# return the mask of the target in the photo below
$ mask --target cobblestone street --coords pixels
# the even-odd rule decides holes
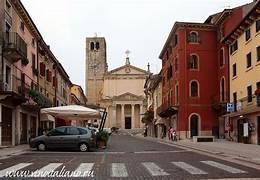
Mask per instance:
[[[174,145],[163,144],[127,135],[112,135],[109,141],[108,147],[106,150],[98,151],[93,150],[87,153],[64,151],[52,151],[40,152],[33,150],[21,155],[14,156],[0,161],[0,175],[1,177],[5,176],[7,172],[11,170],[20,172],[27,171],[31,173],[36,172],[36,170],[50,172],[54,170],[61,173],[63,171],[68,171],[72,172],[76,170],[82,172],[92,172],[89,174],[85,173],[81,178],[100,179],[116,179],[120,178],[129,179],[190,179],[233,178],[255,178],[260,177],[260,171],[240,164],[236,164],[231,162],[198,153],[188,149],[184,149]],[[40,176],[45,178],[49,175],[47,174]],[[35,176],[30,177],[35,179]],[[64,179],[64,177],[59,178]]]

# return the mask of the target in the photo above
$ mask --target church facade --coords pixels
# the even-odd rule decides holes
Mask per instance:
[[[125,64],[120,67],[114,69],[110,71],[107,71],[107,62],[105,58],[98,55],[106,54],[106,48],[101,45],[96,52],[91,52],[91,42],[99,42],[101,38],[105,42],[104,38],[95,37],[93,38],[87,38],[87,48],[88,48],[86,56],[86,84],[86,94],[89,102],[100,106],[106,109],[108,113],[106,120],[105,127],[115,127],[123,129],[131,129],[144,127],[141,121],[142,114],[145,110],[146,106],[146,101],[144,91],[144,86],[145,80],[149,73],[149,71],[144,70],[134,66],[130,64],[130,60],[129,57],[126,57]],[[93,64],[99,65],[93,71]],[[99,77],[99,83],[95,82]],[[93,53],[92,59],[90,53]]]

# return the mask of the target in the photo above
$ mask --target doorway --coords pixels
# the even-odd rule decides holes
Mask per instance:
[[[238,136],[238,142],[242,143],[243,141],[243,137],[244,131],[243,127],[244,121],[243,119],[239,119],[237,122],[237,126]]]
[[[13,109],[2,106],[2,115],[1,113],[2,119],[2,145],[7,145],[5,146],[12,145],[12,110]]]
[[[125,129],[131,129],[131,117],[125,117]]]
[[[194,136],[198,136],[198,123],[199,117],[198,116],[194,114],[194,116],[193,114],[190,118],[190,137],[192,138]]]
[[[20,143],[23,144],[27,143],[27,114],[21,113],[21,136]]]

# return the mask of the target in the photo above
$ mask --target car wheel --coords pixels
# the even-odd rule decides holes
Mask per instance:
[[[89,148],[87,144],[86,143],[82,143],[79,145],[79,149],[81,152],[85,152],[89,150]]]
[[[42,142],[41,142],[37,145],[37,149],[40,151],[45,151],[46,149],[46,145]]]

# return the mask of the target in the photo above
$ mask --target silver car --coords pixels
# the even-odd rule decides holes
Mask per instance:
[[[91,147],[95,147],[95,135],[94,131],[88,128],[69,126],[62,126],[51,130],[45,135],[40,136],[30,139],[29,143],[31,148],[36,148],[41,151],[43,151],[47,149],[58,149],[56,148],[64,149],[66,148],[77,149],[83,152],[88,151]]]

